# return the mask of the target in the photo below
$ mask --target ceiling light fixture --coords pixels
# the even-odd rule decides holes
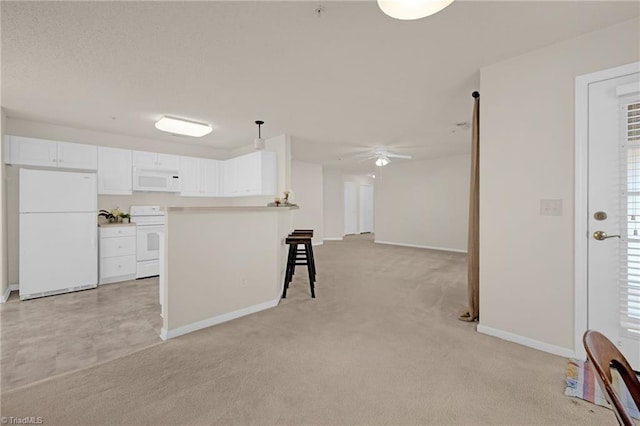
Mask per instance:
[[[259,120],[254,123],[258,125],[258,136],[259,137],[254,140],[254,145],[256,150],[261,150],[265,149],[265,141],[261,136],[261,127],[264,123],[264,121]]]
[[[201,123],[167,116],[164,116],[155,123],[155,127],[159,130],[173,134],[197,137],[201,137],[212,132],[211,126],[205,123]]]
[[[375,166],[381,167],[385,166],[390,163],[390,160],[385,156],[379,156],[376,160],[375,164],[377,165]]]
[[[378,5],[383,12],[393,18],[403,20],[411,20],[420,19],[435,14],[448,6],[455,0],[377,0]]]

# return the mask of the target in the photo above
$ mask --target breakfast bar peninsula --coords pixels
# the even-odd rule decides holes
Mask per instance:
[[[165,231],[162,239],[160,293],[163,315],[162,339],[168,339],[262,310],[277,306],[282,293],[286,256],[284,240],[292,228],[291,212],[299,207],[238,207],[167,207]]]

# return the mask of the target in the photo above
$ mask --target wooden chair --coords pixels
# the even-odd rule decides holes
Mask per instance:
[[[588,330],[583,337],[583,343],[587,353],[588,358],[591,362],[595,370],[597,379],[601,389],[603,390],[607,401],[611,404],[620,425],[627,426],[635,426],[634,421],[622,403],[620,397],[613,388],[612,383],[611,366],[619,372],[637,407],[640,407],[640,381],[626,359],[613,343],[602,334],[596,331]]]

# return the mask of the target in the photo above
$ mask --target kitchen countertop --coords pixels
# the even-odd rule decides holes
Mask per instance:
[[[105,222],[101,223],[98,223],[98,227],[121,227],[136,226],[136,224],[134,223],[112,223]]]
[[[241,211],[289,211],[299,209],[299,206],[278,207],[258,206],[237,206],[215,207],[200,206],[192,207],[179,207],[165,207],[164,210],[168,212],[213,212],[220,211],[218,212]]]

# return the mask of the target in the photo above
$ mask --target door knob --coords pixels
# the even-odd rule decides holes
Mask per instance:
[[[601,241],[610,238],[621,238],[620,235],[612,235],[608,236],[604,231],[595,231],[593,234],[594,239]]]

